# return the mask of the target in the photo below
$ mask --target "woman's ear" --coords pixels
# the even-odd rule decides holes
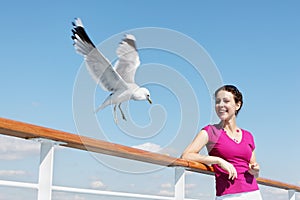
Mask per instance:
[[[241,102],[237,102],[239,103],[236,103],[236,111],[238,111],[241,107]]]

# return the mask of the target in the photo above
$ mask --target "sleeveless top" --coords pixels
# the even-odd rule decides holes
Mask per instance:
[[[255,177],[248,172],[250,159],[251,159],[252,153],[255,148],[254,140],[252,134],[247,131],[242,129],[242,140],[238,143],[232,140],[226,133],[219,125],[208,125],[203,128],[207,132],[208,136],[208,142],[206,145],[206,147],[210,156],[215,156],[220,157],[229,162],[236,168],[237,172],[237,178],[233,180],[228,180],[228,173],[216,164],[212,165],[215,171],[216,189],[216,195],[221,196],[227,194],[233,194],[237,193],[254,191],[259,189],[256,181]]]

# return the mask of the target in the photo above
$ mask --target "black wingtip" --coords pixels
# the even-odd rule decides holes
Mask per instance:
[[[79,24],[78,24],[75,22],[77,21],[73,22],[72,21],[73,29],[71,30],[73,35],[71,36],[72,40],[75,40],[76,39],[76,35],[80,37],[78,38],[81,38],[81,40],[86,42],[90,44],[94,47],[95,47],[95,46],[91,40],[90,39],[81,23],[81,21],[79,21]],[[79,18],[75,18],[75,20],[81,20],[79,19]]]

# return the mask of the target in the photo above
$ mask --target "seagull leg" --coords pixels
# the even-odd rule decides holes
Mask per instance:
[[[127,121],[127,120],[121,108],[121,102],[118,106],[122,116],[123,120]]]
[[[113,112],[115,124],[119,123],[118,122],[117,117],[116,106],[118,105],[115,105],[114,108],[114,114]]]

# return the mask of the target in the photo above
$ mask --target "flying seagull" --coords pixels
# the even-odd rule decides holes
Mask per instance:
[[[121,108],[122,101],[123,102],[131,100],[147,100],[151,104],[150,94],[149,90],[136,84],[134,79],[136,71],[140,64],[139,56],[137,50],[135,43],[136,40],[134,36],[130,34],[126,34],[124,38],[120,43],[116,51],[118,59],[114,67],[96,47],[90,39],[86,32],[82,22],[79,17],[74,19],[76,20],[72,23],[73,27],[72,32],[73,34],[71,38],[73,39],[76,52],[83,56],[88,70],[93,79],[97,82],[103,90],[111,92],[111,93],[105,100],[96,110],[97,112],[109,105],[114,105],[114,119],[117,124],[117,116],[116,107],[118,107],[124,120],[127,120]]]

